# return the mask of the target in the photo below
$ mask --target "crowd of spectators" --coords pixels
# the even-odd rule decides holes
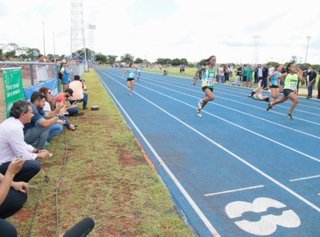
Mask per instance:
[[[75,75],[71,83],[68,70],[68,64],[76,64],[76,61],[69,61],[64,60],[60,62],[61,83],[63,86],[63,91],[54,97],[50,88],[43,86],[38,91],[34,91],[31,96],[29,101],[25,100],[19,100],[14,103],[10,110],[10,117],[0,124],[0,225],[1,235],[8,237],[17,236],[17,232],[14,226],[5,220],[19,211],[27,200],[28,182],[41,171],[41,166],[37,159],[47,159],[53,155],[44,148],[49,144],[51,138],[62,132],[64,127],[72,131],[78,130],[78,126],[70,123],[67,118],[69,116],[81,116],[85,112],[80,112],[77,107],[78,103],[82,103],[82,109],[87,110],[88,94],[83,92],[88,89],[79,75]],[[48,66],[44,63],[49,62],[40,54],[38,57],[38,63],[36,66],[38,82],[44,82],[48,80]],[[82,223],[88,223],[93,229],[93,221],[86,220]],[[74,236],[67,233],[64,236]],[[81,225],[79,225],[76,232],[78,231]]]

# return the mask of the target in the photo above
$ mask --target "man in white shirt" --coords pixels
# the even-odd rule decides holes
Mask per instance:
[[[23,128],[25,124],[30,122],[33,115],[30,101],[19,100],[14,103],[11,109],[9,118],[0,124],[0,173],[4,175],[6,172],[9,165],[15,158],[24,156],[26,160],[21,169],[15,176],[14,181],[20,181],[27,182],[39,172],[41,167],[39,162],[34,160],[37,158],[42,158],[47,159],[49,156],[49,152],[45,150],[37,150],[32,146],[25,143],[24,138]]]
[[[273,74],[274,70],[274,67],[271,65],[269,65],[268,74],[269,76]]]
[[[260,63],[258,66],[258,70],[257,68],[258,72],[258,81],[262,80],[263,76],[262,67]]]
[[[39,54],[38,57],[38,65],[36,65],[36,71],[37,77],[37,81],[40,82],[44,81],[49,80],[48,74],[47,69],[48,71],[48,65],[45,65],[44,62],[44,56],[41,54]]]

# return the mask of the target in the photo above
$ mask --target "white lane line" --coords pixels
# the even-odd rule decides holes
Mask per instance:
[[[169,116],[173,118],[188,128],[207,140],[216,146],[232,156],[258,173],[280,187],[294,196],[298,199],[314,209],[319,212],[320,212],[320,208],[289,188],[275,179],[270,176],[237,155],[224,147],[211,139],[191,126],[181,120],[167,111],[138,93],[139,92],[135,92],[136,96],[137,95]],[[114,81],[121,85],[122,87],[127,88],[126,86],[121,83],[117,80],[106,74],[106,75]]]
[[[217,96],[215,95],[216,98],[223,98],[221,99],[226,100],[234,102],[239,104],[243,104],[243,105],[252,107],[261,110],[265,110],[266,112],[266,109],[257,106],[251,105],[251,104],[238,101],[237,101],[220,96]],[[197,91],[192,89],[187,88],[180,86],[168,83],[163,82],[161,81],[157,81],[157,83],[161,83],[164,84],[181,88],[191,91],[203,94],[198,89]],[[307,120],[294,116],[294,119],[300,120],[317,125],[320,125],[320,123],[318,123],[311,121]],[[285,116],[285,114],[270,110],[269,111],[268,113],[274,113],[283,116]],[[227,94],[229,93],[219,92],[219,91],[215,94],[219,94],[219,93],[223,94]],[[150,81],[152,79],[146,79]],[[240,96],[235,96],[238,97]],[[239,97],[242,98],[244,97]]]
[[[304,177],[295,179],[291,179],[290,182],[293,182],[297,181],[310,179],[319,178],[320,176],[320,175],[316,175],[314,176]]]
[[[210,196],[219,195],[223,194],[236,192],[241,191],[249,190],[252,189],[261,188],[265,186],[263,185],[257,185],[259,186],[254,186],[250,187],[237,189],[225,191],[213,193],[206,194],[203,196]]]
[[[215,105],[234,111],[248,116],[253,117],[278,126],[297,132],[314,138],[319,139],[320,139],[320,137],[302,131],[280,124],[277,123],[254,115],[249,114],[245,112],[234,109],[217,103],[213,103],[213,105]],[[155,86],[163,88],[178,93],[194,98],[199,99],[198,97],[188,94],[169,88],[162,86],[161,86],[158,84],[153,84],[155,83],[145,81],[145,82]],[[223,119],[219,117],[208,112],[202,111],[220,119]],[[192,90],[191,89],[186,89],[199,93],[203,94],[201,92]],[[186,103],[181,101],[174,98],[172,98],[182,103],[186,104]],[[251,132],[251,130],[248,130],[240,126],[241,128]],[[140,84],[136,83],[136,85],[138,85],[143,87],[145,87]],[[146,87],[144,88],[148,88],[149,90],[153,90],[150,88]],[[161,92],[154,91],[156,92],[161,94]],[[224,120],[224,121],[229,122],[228,120]],[[233,125],[237,126],[239,125],[236,125],[232,123]],[[114,74],[118,76],[120,75]],[[181,88],[183,87],[179,87],[177,88]],[[193,107],[192,105],[189,106]]]
[[[187,192],[164,162],[154,149],[152,146],[136,125],[131,118],[127,113],[113,94],[109,88],[105,83],[100,77],[98,73],[97,74],[100,79],[100,80],[118,105],[131,123],[154,155],[162,166],[166,171],[171,178],[184,196],[191,206],[201,219],[214,237],[220,237],[219,233],[216,230],[205,216],[200,209]]]

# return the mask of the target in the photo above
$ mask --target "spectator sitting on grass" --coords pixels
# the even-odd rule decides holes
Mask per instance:
[[[26,191],[28,190],[28,184],[24,182],[14,182],[13,180],[15,176],[20,170],[23,166],[25,162],[24,157],[20,159],[15,158],[9,165],[7,170],[4,176],[0,174],[0,224],[1,236],[10,237],[17,237],[17,231],[15,227],[10,223],[4,220],[5,219],[13,215],[20,210],[23,206],[27,199],[27,195]]]
[[[45,96],[45,104],[43,110],[46,112],[50,112],[54,106],[53,105],[53,99],[51,90],[47,87],[41,87],[39,90],[39,92],[43,93]],[[63,125],[68,128],[68,129],[73,131],[77,130],[77,125],[73,125],[69,123],[69,121],[64,117],[66,116],[61,116],[57,123]]]
[[[47,159],[50,155],[48,151],[44,150],[43,147],[36,149],[32,146],[27,144],[24,140],[23,128],[25,124],[29,123],[34,115],[32,107],[30,102],[23,100],[17,100],[13,105],[10,112],[10,117],[0,124],[0,173],[4,175],[7,171],[8,167],[15,157],[24,156],[26,160],[23,165],[21,169],[15,176],[14,181],[20,181],[27,182],[35,176],[39,172],[41,167],[39,162],[34,160],[37,158],[42,158]],[[38,137],[40,137],[44,135],[38,132]],[[46,138],[44,139],[43,146],[46,140]]]
[[[31,96],[30,100],[32,104],[31,104],[34,116],[32,118],[30,123],[25,124],[24,131],[25,138],[25,142],[32,145],[37,144],[37,148],[42,151],[46,142],[50,140],[54,136],[60,133],[63,129],[62,125],[56,123],[64,113],[65,111],[64,105],[61,102],[54,111],[48,112],[42,111],[45,104],[45,94],[38,92],[34,92]]]
[[[69,98],[70,104],[79,103],[79,102],[83,102],[83,108],[84,110],[88,109],[87,106],[88,99],[88,95],[89,94],[82,92],[87,90],[87,88],[82,79],[81,80],[79,75],[75,75],[74,77],[74,81],[69,84],[69,89],[70,87],[73,91],[73,93]]]
[[[66,99],[69,99],[69,97],[73,96],[73,90],[71,88],[67,88],[64,92],[59,93],[55,98],[54,103],[55,107],[57,107],[57,103],[63,103],[61,104],[66,105]],[[71,116],[75,115],[76,116],[81,116],[85,113],[81,112],[79,114],[79,111],[75,104],[71,104],[73,105],[67,106],[65,107],[68,114],[67,115]]]

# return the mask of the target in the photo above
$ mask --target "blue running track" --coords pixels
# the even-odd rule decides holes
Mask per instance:
[[[192,86],[192,80],[143,72],[139,82],[135,81],[133,96],[129,96],[126,79],[120,78],[124,71],[120,69],[96,69],[96,71],[101,81],[139,140],[156,167],[159,174],[167,186],[179,211],[197,236],[279,236],[283,237],[320,236],[320,101],[301,99],[293,113],[293,122],[286,117],[292,101],[277,105],[266,112],[267,103],[254,100],[248,97],[250,89],[220,84],[216,84],[214,90],[215,100],[207,104],[202,113],[202,118],[197,117],[196,110],[199,99],[204,97],[199,80],[196,86]]]

